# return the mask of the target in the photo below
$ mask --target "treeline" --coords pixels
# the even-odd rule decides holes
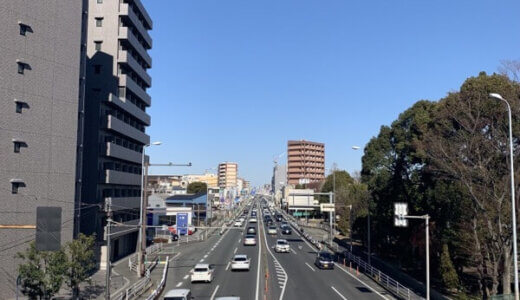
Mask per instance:
[[[407,202],[410,215],[430,214],[431,218],[430,235],[430,252],[432,279],[436,287],[457,295],[469,294],[485,298],[498,294],[510,294],[512,287],[512,234],[507,105],[502,101],[489,97],[489,93],[498,93],[510,102],[512,111],[515,166],[518,165],[520,128],[519,112],[520,108],[520,85],[503,75],[481,73],[476,77],[468,78],[457,92],[450,92],[446,97],[435,102],[423,100],[416,103],[404,112],[389,126],[382,126],[378,135],[366,145],[362,160],[361,183],[354,184],[356,190],[343,189],[343,193],[355,193],[341,197],[347,203],[354,202],[361,207],[359,199],[364,199],[366,208],[370,202],[372,250],[380,256],[393,261],[412,273],[422,276],[425,263],[424,223],[417,220],[411,220],[407,228],[394,228],[394,202]]]

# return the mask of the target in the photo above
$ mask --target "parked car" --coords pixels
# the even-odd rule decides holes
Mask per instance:
[[[244,241],[243,244],[246,246],[252,246],[256,245],[257,241],[256,243],[256,237],[253,235],[247,235],[244,237]]]
[[[235,255],[231,263],[231,269],[232,271],[239,270],[245,270],[249,271],[250,267],[250,259],[244,254],[238,254],[236,255]]]
[[[282,239],[278,239],[275,246],[275,252],[279,253],[283,252],[288,253],[290,252],[290,246],[287,241],[288,240]]]
[[[190,300],[192,299],[192,295],[190,290],[188,289],[173,289],[166,292],[166,293],[163,298],[163,300]]]
[[[325,251],[320,251],[317,256],[315,262],[315,264],[318,268],[323,269],[334,269],[334,256],[332,253]]]
[[[208,264],[197,264],[191,272],[191,282],[211,282],[213,278],[213,273],[214,269]]]

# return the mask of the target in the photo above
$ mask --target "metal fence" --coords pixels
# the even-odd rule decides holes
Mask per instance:
[[[146,299],[148,300],[153,300],[157,298],[161,293],[165,285],[168,271],[169,261],[169,257],[166,257],[166,261],[165,266],[163,272],[162,278],[159,284],[152,294]]]
[[[146,249],[146,255],[151,255],[160,252],[163,248],[163,247],[162,243],[158,243],[152,245]],[[130,269],[131,270],[137,272],[137,261],[138,263],[137,257],[137,253],[133,253],[135,254],[130,255],[128,261],[128,265]]]

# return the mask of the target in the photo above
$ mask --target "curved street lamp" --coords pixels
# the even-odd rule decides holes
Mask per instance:
[[[510,162],[511,190],[512,219],[513,233],[513,240],[514,278],[514,286],[515,300],[519,300],[519,293],[518,270],[517,244],[516,211],[515,199],[514,176],[513,151],[512,125],[512,118],[511,107],[508,101],[501,96],[500,94],[496,93],[491,93],[488,95],[492,98],[503,101],[506,103],[508,111],[509,125]]]

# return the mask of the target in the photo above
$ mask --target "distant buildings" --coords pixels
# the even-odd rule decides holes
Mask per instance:
[[[237,188],[237,186],[238,164],[233,162],[224,162],[219,164],[218,169],[218,184],[221,189]]]
[[[288,163],[287,168],[287,178],[288,184],[296,185],[300,183],[306,183],[323,180],[325,177],[325,145],[321,143],[302,140],[297,141],[291,140],[288,141],[287,152]]]
[[[186,186],[191,183],[196,182],[201,182],[206,183],[208,187],[218,187],[218,176],[215,174],[210,173],[207,173],[203,174],[196,174],[184,175],[182,178],[183,182],[183,186]]]

